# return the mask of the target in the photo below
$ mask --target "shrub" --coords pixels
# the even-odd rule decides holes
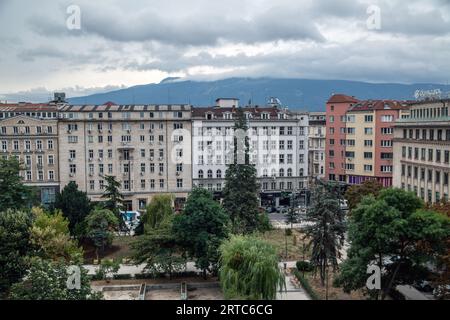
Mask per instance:
[[[287,236],[291,236],[292,234],[292,229],[285,229],[285,235]]]
[[[309,283],[307,279],[300,274],[297,270],[294,270],[294,274],[299,281],[302,286],[312,300],[321,300],[317,293],[315,292]]]
[[[314,269],[310,262],[306,261],[297,261],[296,266],[298,271],[305,272],[310,272]]]

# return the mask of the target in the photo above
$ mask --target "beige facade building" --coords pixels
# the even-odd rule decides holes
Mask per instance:
[[[61,162],[60,171],[62,188],[71,181],[75,181],[81,190],[86,191],[93,201],[101,201],[105,185],[104,176],[111,175],[116,177],[121,184],[121,191],[125,198],[126,210],[143,210],[155,194],[173,194],[175,198],[175,206],[179,207],[192,187],[191,145],[191,105],[118,105],[108,103],[104,105],[66,105],[61,108],[58,126]]]
[[[57,127],[58,113],[56,104],[40,104],[18,103],[16,104],[0,104],[0,153],[3,158],[14,157],[20,160],[24,169],[21,173],[25,184],[34,187],[38,190],[41,201],[45,206],[55,201],[55,196],[59,189],[59,167]]]
[[[448,201],[449,195],[450,154],[450,99],[445,100],[427,101],[411,103],[411,116],[407,118],[398,120],[395,127],[394,148],[394,186],[415,192],[420,197],[428,203],[434,203],[444,199]]]
[[[309,142],[309,158],[308,156],[309,164],[309,172],[308,176],[311,178],[317,178],[321,179],[325,177],[325,154],[326,132],[326,112],[309,112],[309,132],[308,136]]]

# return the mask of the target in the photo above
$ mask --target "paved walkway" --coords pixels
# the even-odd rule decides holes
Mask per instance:
[[[286,291],[277,294],[277,300],[311,300],[303,288],[299,287],[296,286],[294,282],[294,276],[290,275],[286,275]]]

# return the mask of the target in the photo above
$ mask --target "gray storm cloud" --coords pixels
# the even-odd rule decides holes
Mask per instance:
[[[54,89],[68,87],[95,87],[133,85],[142,82],[158,82],[161,78],[175,74],[191,77],[250,76],[269,76],[397,82],[447,82],[450,68],[450,2],[445,0],[413,0],[408,2],[397,0],[338,0],[334,1],[316,0],[291,1],[287,0],[231,0],[226,2],[199,0],[189,2],[180,0],[158,1],[133,0],[129,1],[52,1],[0,0],[0,40],[4,49],[0,51],[0,92],[30,92],[34,88]],[[67,7],[72,4],[80,5],[81,13],[81,30],[68,30],[66,26]],[[367,30],[367,7],[377,5],[381,11],[381,29]],[[197,70],[209,70],[207,74]]]

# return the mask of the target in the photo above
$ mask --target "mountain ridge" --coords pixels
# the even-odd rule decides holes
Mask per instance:
[[[145,84],[98,94],[94,94],[82,97],[69,98],[68,102],[74,104],[100,104],[110,101],[120,104],[191,104],[198,107],[214,105],[216,99],[222,97],[231,97],[240,98],[240,105],[246,105],[250,102],[254,105],[264,105],[270,97],[276,97],[280,99],[283,105],[295,110],[308,111],[324,111],[326,101],[333,94],[339,93],[354,96],[359,99],[378,99],[413,100],[415,91],[420,90],[439,89],[443,92],[450,92],[450,86],[441,84],[425,83],[406,84],[394,83],[375,83],[347,80],[328,80],[275,78],[266,77],[256,78],[247,78],[237,77],[211,81],[205,81],[185,80],[172,77],[155,84]]]

